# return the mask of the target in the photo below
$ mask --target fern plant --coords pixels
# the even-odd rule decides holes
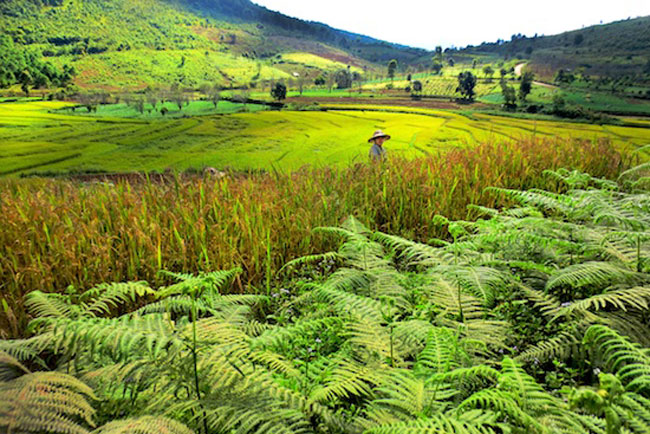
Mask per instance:
[[[88,291],[63,295],[32,293],[25,302],[34,316],[29,339],[0,342],[0,430],[36,433],[86,433],[94,429],[99,434],[135,432],[288,434],[399,433],[530,433],[645,434],[650,421],[650,331],[648,327],[650,293],[649,256],[650,199],[639,178],[643,170],[629,172],[617,183],[570,171],[548,172],[553,184],[563,184],[561,191],[491,190],[521,205],[510,209],[474,208],[485,217],[474,222],[434,219],[447,236],[422,243],[372,230],[351,216],[339,227],[316,228],[316,235],[340,240],[337,250],[290,260],[278,277],[279,287],[265,296],[227,294],[238,269],[195,275],[164,273],[176,283],[156,289],[143,282],[100,285]]]

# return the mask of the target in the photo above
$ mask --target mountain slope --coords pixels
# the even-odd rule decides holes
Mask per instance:
[[[521,35],[513,35],[512,40],[508,42],[485,43],[476,47],[469,47],[463,51],[473,53],[493,53],[508,57],[528,57],[531,61],[531,68],[541,76],[550,77],[559,69],[572,69],[583,68],[585,73],[590,75],[614,77],[631,76],[642,76],[650,72],[648,68],[650,57],[650,17],[641,17],[567,32],[552,36],[528,37]]]
[[[239,86],[262,80],[287,79],[296,74],[312,78],[327,70],[333,71],[350,65],[361,70],[374,69],[373,63],[395,58],[404,63],[422,56],[426,51],[391,44],[370,38],[333,29],[325,25],[291,18],[256,5],[248,0],[107,0],[11,0],[0,2],[0,26],[19,46],[41,53],[56,66],[70,64],[79,72],[76,83],[86,88],[138,88],[172,82],[190,88],[206,83],[224,86]],[[323,59],[317,66],[295,61],[296,56],[285,59],[282,54],[308,52]]]

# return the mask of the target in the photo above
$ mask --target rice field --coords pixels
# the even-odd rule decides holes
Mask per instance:
[[[165,182],[146,182],[135,177],[108,183],[90,183],[64,179],[0,177],[0,334],[18,335],[26,329],[22,296],[31,291],[63,292],[69,285],[82,289],[104,281],[144,280],[160,283],[159,269],[183,272],[209,271],[240,266],[244,271],[235,290],[250,293],[261,292],[282,276],[276,273],[285,262],[296,257],[321,251],[329,241],[311,235],[311,228],[337,224],[349,215],[354,215],[370,227],[424,241],[440,234],[433,218],[438,213],[455,219],[475,217],[466,206],[471,203],[494,207],[496,199],[484,190],[489,186],[520,188],[549,186],[542,170],[563,167],[580,169],[598,176],[616,177],[627,165],[625,158],[608,143],[530,139],[503,143],[481,143],[425,158],[407,159],[392,158],[386,165],[356,164],[350,167],[309,168],[293,173],[259,173],[215,179],[193,175],[167,177]]]
[[[386,130],[394,138],[386,145],[390,156],[409,158],[431,155],[458,147],[470,147],[479,142],[497,142],[523,140],[530,137],[597,140],[608,139],[621,149],[632,149],[650,143],[650,129],[645,125],[626,126],[602,125],[517,119],[478,113],[466,115],[447,111],[398,107],[374,107],[362,105],[333,105],[326,111],[274,111],[165,118],[133,118],[111,115],[110,107],[99,111],[97,115],[71,114],[66,110],[67,102],[30,102],[0,103],[0,175],[18,175],[36,173],[151,171],[198,169],[209,166],[223,169],[292,171],[305,165],[342,167],[367,160],[367,138],[376,129]]]

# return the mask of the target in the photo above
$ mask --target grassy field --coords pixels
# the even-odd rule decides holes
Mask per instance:
[[[69,104],[56,102],[0,103],[0,154],[2,175],[17,175],[37,172],[138,171],[199,169],[208,166],[241,170],[254,169],[295,170],[306,164],[318,166],[333,165],[344,166],[367,160],[367,138],[375,129],[383,129],[394,137],[387,145],[390,155],[410,158],[429,155],[457,147],[468,147],[480,142],[496,142],[520,140],[529,137],[599,140],[609,139],[622,149],[632,149],[650,142],[650,129],[643,125],[633,127],[516,119],[477,113],[464,115],[445,111],[396,107],[383,107],[379,109],[361,105],[337,105],[326,111],[269,111],[223,115],[187,116],[210,112],[209,102],[197,102],[166,120],[156,113],[140,115],[132,109],[120,105],[103,107],[95,114],[69,114],[65,108]],[[223,109],[236,109],[221,101]]]

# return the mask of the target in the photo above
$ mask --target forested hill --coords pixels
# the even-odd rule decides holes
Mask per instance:
[[[548,76],[561,68],[570,69],[582,68],[588,75],[620,77],[624,76],[650,74],[650,17],[643,17],[598,25],[550,36],[536,36],[513,35],[510,41],[498,41],[494,43],[485,43],[476,47],[469,47],[462,51],[476,53],[493,53],[508,57],[530,58],[532,67],[539,73]]]
[[[197,85],[204,81],[225,85],[243,85],[256,80],[285,78],[291,76],[296,68],[310,68],[309,75],[317,74],[315,70],[333,70],[350,65],[364,71],[395,58],[403,64],[425,56],[426,51],[393,44],[335,29],[323,24],[295,19],[259,6],[247,0],[7,0],[0,2],[0,25],[4,34],[10,36],[18,49],[25,49],[41,54],[56,67],[73,66],[78,73],[76,82],[83,87],[142,87],[160,82],[173,81],[188,85]]]

